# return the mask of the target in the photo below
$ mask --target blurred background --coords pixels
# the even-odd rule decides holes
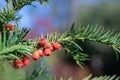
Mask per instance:
[[[33,7],[28,5],[24,7],[17,13],[15,13],[23,16],[19,22],[20,29],[21,28],[26,27],[31,28],[31,30],[27,36],[26,35],[25,39],[29,39],[34,38],[40,35],[40,33],[43,33],[45,35],[49,32],[57,31],[61,32],[61,33],[69,30],[74,21],[76,28],[78,24],[82,24],[86,25],[90,24],[92,25],[96,25],[96,24],[104,26],[112,30],[115,29],[115,30],[117,34],[120,30],[120,0],[58,0],[48,0],[48,2],[42,5],[38,2],[33,2],[32,4],[36,6],[36,8]],[[77,78],[77,80],[81,80],[84,77],[92,73],[94,76],[103,75],[114,75],[112,74],[120,75],[120,60],[117,60],[113,50],[109,47],[103,44],[101,44],[96,42],[88,41],[83,42],[85,43],[78,42],[83,48],[85,51],[91,53],[90,56],[91,54],[90,60],[85,62],[84,69],[82,69],[78,66],[75,63],[75,62],[70,55],[66,55],[61,51],[62,52],[57,52],[51,56],[44,59],[44,61],[45,61],[52,72],[52,74],[57,76],[58,77],[63,76],[70,77],[72,76]],[[0,0],[0,7],[4,7],[5,6],[5,2],[4,0]],[[32,68],[30,67],[34,65],[32,63],[29,67],[28,65],[28,70]],[[21,72],[23,75],[25,69],[22,70],[17,72]],[[10,80],[8,79],[0,79],[1,80]],[[6,72],[6,76],[8,74],[9,76],[8,72]],[[35,65],[38,66],[40,65]]]

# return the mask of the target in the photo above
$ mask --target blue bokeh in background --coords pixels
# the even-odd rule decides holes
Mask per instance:
[[[51,16],[51,9],[55,7],[56,7],[57,11],[56,15],[53,16],[53,20],[55,25],[57,26],[55,27],[61,27],[57,29],[62,29],[65,27],[62,25],[65,25],[66,21],[70,20],[70,10],[71,12],[70,7],[69,0],[59,0],[61,1],[55,0],[49,0],[48,3],[48,5],[41,5],[41,4],[37,2],[34,2],[32,3],[38,7],[36,9],[30,6],[26,6],[22,8],[19,12],[22,16],[23,15],[22,19],[21,19],[19,24],[21,28],[26,27],[31,27],[32,25],[32,23],[31,23],[33,19],[34,15],[42,16],[46,17],[47,16]],[[82,3],[86,3],[93,4],[94,2],[94,4],[100,1],[101,0],[84,0],[86,1],[80,0],[74,0],[77,2],[81,4],[82,1]],[[5,6],[5,2],[4,0],[0,0],[0,7],[4,7]]]
[[[60,1],[56,0],[48,0],[47,5],[45,4],[42,5],[38,2],[33,2],[32,4],[36,6],[38,8],[35,8],[31,6],[28,5],[22,8],[19,12],[20,15],[22,15],[22,17],[19,23],[20,28],[26,27],[30,28],[33,27],[34,22],[36,15],[39,18],[52,18],[50,19],[55,28],[61,31],[64,31],[65,27],[69,26],[67,25],[69,24],[73,22],[70,22],[75,20],[72,20],[73,18],[76,14],[71,14],[73,13],[75,8],[72,6],[77,4],[73,4],[76,3],[78,4],[76,5],[83,5],[85,4],[90,5],[94,5],[98,4],[102,2],[114,2],[118,0],[58,0]],[[0,7],[4,7],[5,6],[5,2],[4,0],[0,0]]]

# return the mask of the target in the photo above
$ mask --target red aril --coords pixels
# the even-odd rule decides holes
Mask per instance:
[[[54,43],[53,44],[53,48],[56,50],[60,50],[62,46],[60,46],[62,45],[57,42],[56,42]]]
[[[39,43],[40,46],[43,47],[44,47],[47,42],[45,38],[40,38]]]
[[[9,30],[11,31],[14,30],[14,25],[12,24],[7,24],[5,27]]]
[[[14,66],[15,68],[19,68],[23,67],[24,64],[23,63],[21,60],[15,60],[14,62]]]
[[[39,50],[38,52],[37,50],[33,52],[32,57],[33,60],[38,60],[40,56],[39,55]]]
[[[30,61],[28,56],[23,56],[22,61],[24,65],[25,66],[29,65]]]
[[[44,55],[46,56],[50,56],[51,54],[51,50],[49,48],[45,48],[44,51]]]

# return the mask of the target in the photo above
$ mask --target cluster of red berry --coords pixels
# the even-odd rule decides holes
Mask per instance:
[[[47,42],[48,41],[44,38],[40,38],[39,43],[38,41],[39,46],[43,49],[38,49],[33,52],[32,54],[32,58],[33,60],[37,60],[41,57],[46,56],[50,56],[52,52],[52,51],[56,50],[60,50],[62,46],[61,45],[60,43],[56,42],[53,43]],[[23,55],[22,60],[17,59],[16,61],[15,59],[13,66],[16,68],[21,68],[21,67],[29,65],[30,61],[30,60],[28,56],[24,56]],[[12,24],[9,24],[5,25],[5,28],[10,31],[13,31],[14,29],[14,25]]]
[[[8,28],[6,29],[10,31],[14,30],[14,24],[8,24],[4,27]]]
[[[47,42],[48,41],[44,38],[40,38],[40,39],[38,43],[41,48],[42,49],[39,49],[35,50],[32,54],[32,58],[33,60],[37,60],[41,57],[46,56],[50,56],[52,52],[53,51],[62,49],[60,48],[62,47],[60,43],[56,42],[53,43]],[[14,62],[14,66],[17,68],[21,68],[21,67],[29,65],[30,61],[28,57],[29,56],[25,56],[21,59],[23,60],[15,60]]]
[[[57,42],[51,43],[47,42],[45,38],[41,38],[39,41],[39,45],[44,48],[41,50],[37,50],[33,52],[32,56],[33,60],[38,60],[40,58],[38,57],[46,56],[50,56],[52,52],[52,51],[56,50],[60,50],[61,48],[61,44],[60,44]]]
[[[6,27],[5,28],[10,31],[13,31],[14,29],[14,24],[8,24],[4,26]],[[3,35],[3,31],[1,31],[2,37]]]
[[[16,68],[21,68],[21,67],[29,65],[30,61],[29,57],[27,56],[23,56],[22,60],[15,60],[13,65],[15,69]]]

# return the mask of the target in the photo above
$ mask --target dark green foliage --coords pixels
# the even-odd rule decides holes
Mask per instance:
[[[77,44],[77,43],[70,41],[65,41],[62,43],[65,51],[65,53],[69,53],[72,57],[73,55],[73,59],[77,61],[76,62],[78,65],[82,67],[84,61],[88,60],[88,55],[84,53],[83,52],[81,48],[80,49],[78,45]]]
[[[109,29],[104,29],[104,27],[96,25],[96,26],[91,25],[93,26],[88,25],[87,27],[83,26],[80,25],[77,30],[75,34],[75,38],[82,40],[86,40],[85,39],[97,42],[103,43],[111,46],[114,45],[117,47],[119,47],[120,45],[120,41],[119,37],[120,39],[120,34],[119,33],[115,34],[114,29],[113,31],[107,30]]]
[[[113,48],[117,54],[117,59],[118,57],[118,53],[120,53],[120,47],[119,49],[120,45],[120,33],[115,33],[114,29],[113,31],[108,30],[110,29],[105,29],[104,27],[96,25],[96,26],[91,25],[93,26],[88,25],[87,27],[83,26],[80,25],[76,32],[75,37],[76,38],[83,41],[86,40],[88,40],[102,43],[107,45]]]
[[[6,25],[9,21],[13,20],[17,20],[19,18],[17,17],[16,17],[15,13],[16,13],[14,9],[13,10],[13,6],[10,2],[10,4],[7,3],[5,7],[2,9],[0,9],[0,20],[1,26],[0,27],[4,26],[5,23]],[[2,24],[3,24],[3,25],[2,26]]]
[[[62,43],[65,50],[66,51],[72,55],[73,57],[77,62],[77,63],[81,63],[83,61],[88,60],[88,52],[86,55],[80,46],[76,43],[76,40],[80,40],[84,42],[86,40],[94,41],[95,42],[99,42],[103,44],[105,44],[113,48],[116,53],[117,58],[118,60],[118,55],[120,52],[120,48],[119,50],[120,44],[120,35],[119,33],[115,33],[114,29],[113,31],[108,30],[110,29],[105,29],[104,27],[96,25],[97,26],[91,25],[86,26],[82,25],[78,25],[80,26],[75,29],[73,28],[75,27],[72,27],[70,32],[66,32],[61,35],[58,39],[58,41],[60,41]]]
[[[9,58],[10,59],[15,58],[19,59],[19,57],[17,56],[18,55],[21,54],[26,55],[27,54],[31,54],[31,53],[33,50],[32,46],[24,45],[22,41],[22,40],[26,34],[27,34],[29,30],[26,28],[27,29],[24,28],[20,31],[18,31],[18,27],[16,26],[15,25],[15,30],[12,32],[14,33],[12,33],[7,30],[5,29],[7,28],[3,28],[4,32],[3,30],[4,34],[3,32],[3,37],[1,33],[0,35],[0,44],[1,42],[0,47],[0,51],[1,49],[0,54],[2,59],[5,58]],[[16,54],[18,54],[16,55],[14,55]]]

